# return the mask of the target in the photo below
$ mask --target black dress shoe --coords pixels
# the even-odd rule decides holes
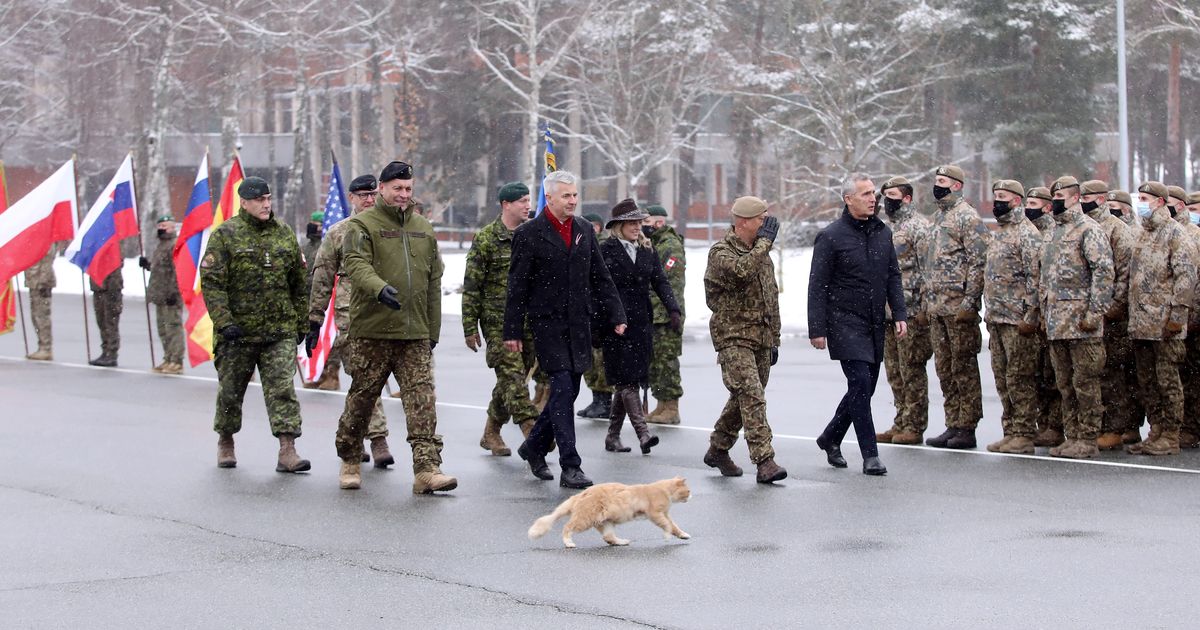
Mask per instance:
[[[528,461],[530,467],[531,473],[540,480],[553,480],[554,477],[546,463],[544,456],[535,455],[529,449],[526,443],[523,442],[517,451],[522,460]]]
[[[887,469],[882,464],[878,457],[869,457],[864,460],[863,465],[863,473],[867,475],[880,476],[886,475]]]
[[[579,467],[564,467],[561,474],[560,483],[561,487],[576,489],[582,489],[590,487],[593,483],[583,472]]]
[[[839,445],[826,444],[820,436],[816,442],[818,447],[827,453],[827,461],[832,467],[839,468],[847,468],[848,464],[842,455]]]

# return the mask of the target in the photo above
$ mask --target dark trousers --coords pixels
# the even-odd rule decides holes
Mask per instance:
[[[580,467],[581,459],[576,448],[574,404],[580,389],[580,382],[582,374],[563,370],[549,373],[549,400],[537,420],[526,441],[533,453],[544,456],[548,453],[552,441],[556,442],[560,453],[559,462],[561,467]]]
[[[822,433],[822,441],[829,444],[840,445],[849,428],[853,423],[858,444],[863,458],[878,457],[878,450],[870,403],[876,387],[880,369],[880,362],[854,361],[841,361],[841,367],[847,379],[848,390],[842,399],[831,421]]]

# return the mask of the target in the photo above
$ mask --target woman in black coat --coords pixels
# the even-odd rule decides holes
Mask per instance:
[[[632,449],[621,444],[620,433],[627,413],[637,435],[642,453],[647,455],[659,439],[649,433],[639,393],[643,384],[647,382],[653,346],[653,314],[649,291],[654,290],[670,314],[670,325],[677,331],[681,326],[680,309],[658,257],[649,240],[641,230],[642,220],[650,215],[630,199],[625,199],[612,209],[612,218],[606,225],[611,235],[600,244],[600,253],[616,287],[625,311],[627,326],[624,335],[618,336],[607,331],[598,336],[603,353],[606,379],[614,388],[609,430],[605,442],[605,449],[612,452],[627,452]]]

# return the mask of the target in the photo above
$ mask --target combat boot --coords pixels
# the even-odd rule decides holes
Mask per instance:
[[[607,419],[610,414],[613,393],[609,392],[597,392],[593,391],[593,400],[591,404],[577,413],[577,417],[596,419]]]
[[[117,358],[116,354],[102,353],[98,358],[89,361],[89,365],[100,367],[117,367]]]
[[[479,443],[480,447],[491,452],[495,456],[511,456],[511,450],[504,442],[500,433],[500,429],[502,424],[499,420],[489,415],[486,421],[483,435]]]
[[[1181,430],[1179,434],[1179,446],[1183,449],[1191,449],[1200,448],[1200,436],[1185,430]]]
[[[1035,454],[1035,449],[1032,438],[1021,436],[1016,436],[1009,439],[1005,442],[994,452],[1010,454]],[[988,450],[992,450],[990,444]]]
[[[1015,438],[1012,436],[1006,435],[1000,440],[987,445],[986,450],[990,452],[1002,452],[1001,448],[1005,446]]]
[[[1126,452],[1133,454],[1142,454],[1142,450],[1144,446],[1159,439],[1162,433],[1160,425],[1154,425],[1152,424],[1149,432],[1145,440],[1137,443],[1131,444],[1126,447]]]
[[[894,424],[891,428],[883,432],[876,434],[876,439],[878,443],[892,443],[893,440],[896,433],[901,432]]]
[[[977,447],[975,432],[973,429],[957,429],[956,434],[947,441],[945,448],[959,450],[973,449]]]
[[[45,361],[53,361],[53,354],[51,348],[39,347],[36,351],[27,355],[26,358],[30,360]]]
[[[908,431],[902,431],[892,435],[891,444],[904,445],[918,445],[922,443],[922,434]]]
[[[219,468],[235,468],[237,463],[236,459],[234,439],[232,434],[219,434],[217,454],[217,464]]]
[[[764,484],[770,484],[787,478],[787,471],[774,462],[773,458],[769,458],[757,464],[757,469],[756,482]]]
[[[549,399],[549,387],[547,384],[537,383],[535,386],[535,392],[534,397],[531,402],[539,414],[543,411]]]
[[[1179,429],[1165,429],[1153,440],[1149,440],[1141,444],[1140,455],[1157,456],[1178,455],[1180,451]]]
[[[1110,432],[1100,434],[1097,440],[1097,448],[1101,451],[1106,451],[1119,449],[1123,444],[1122,436],[1120,433]]]
[[[317,389],[325,391],[336,391],[340,390],[340,378],[337,372],[326,369],[317,383]]]
[[[361,466],[360,462],[343,460],[341,464],[339,475],[339,487],[342,489],[359,489],[361,486]]]
[[[1055,447],[1063,444],[1065,439],[1061,431],[1053,428],[1048,427],[1038,433],[1034,439],[1035,446],[1042,447]]]
[[[182,363],[170,362],[163,365],[160,373],[166,375],[181,375],[183,372],[183,368]]]
[[[647,414],[647,422],[657,423],[655,419],[662,413],[664,406],[664,401],[656,399],[655,408],[651,412]]]
[[[681,423],[681,419],[679,413],[678,400],[669,400],[667,401],[661,401],[661,413],[647,417],[647,422],[666,425],[677,425]]]
[[[524,438],[528,438],[533,428],[536,423],[536,419],[529,419],[520,423],[519,426],[520,429]]]
[[[937,436],[929,438],[925,440],[926,445],[935,448],[945,448],[950,438],[954,437],[956,434],[956,430],[948,427],[943,433]]]
[[[708,466],[713,468],[717,468],[723,476],[730,477],[739,477],[743,475],[743,470],[733,462],[729,455],[728,451],[723,450],[710,446],[703,458],[703,462]]]
[[[429,470],[415,474],[413,488],[413,494],[431,494],[435,492],[447,492],[455,489],[458,483],[456,478],[443,474],[441,470],[436,466]]]
[[[279,438],[280,446],[276,471],[292,473],[307,471],[311,469],[311,465],[309,461],[299,457],[295,449],[295,434],[280,434]]]
[[[390,452],[386,437],[380,436],[371,439],[371,443],[370,447],[371,453],[371,457],[374,461],[373,467],[383,469],[395,463],[394,458]]]
[[[1094,457],[1099,453],[1099,451],[1094,440],[1071,439],[1067,439],[1063,445],[1056,447],[1050,449],[1049,453],[1052,457],[1056,457],[1072,459],[1086,459]]]

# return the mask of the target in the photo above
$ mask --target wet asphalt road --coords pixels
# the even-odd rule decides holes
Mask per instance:
[[[829,469],[813,442],[845,388],[839,369],[801,339],[786,341],[767,393],[778,458],[790,477],[776,487],[758,486],[751,476],[726,480],[700,463],[709,427],[725,396],[709,342],[685,343],[683,427],[657,429],[664,443],[650,456],[604,453],[602,422],[578,423],[583,467],[596,481],[645,482],[677,475],[687,476],[694,498],[671,512],[692,541],[664,540],[656,527],[642,520],[617,528],[633,545],[608,549],[593,531],[575,536],[580,549],[562,550],[555,530],[534,543],[523,532],[570,492],[532,478],[518,458],[493,458],[477,446],[491,381],[481,359],[457,341],[458,320],[447,318],[436,355],[440,430],[445,435],[444,469],[461,481],[448,497],[414,497],[402,428],[390,439],[400,464],[388,472],[367,468],[360,492],[339,491],[333,435],[344,398],[336,393],[301,391],[305,432],[298,450],[314,462],[311,474],[283,475],[273,472],[276,443],[267,430],[260,388],[250,388],[236,470],[215,469],[211,422],[215,388],[211,365],[179,378],[150,375],[142,303],[128,300],[122,326],[125,342],[119,371],[85,367],[77,296],[56,299],[56,364],[25,362],[19,332],[0,339],[0,623],[11,628],[246,627],[573,627],[751,628],[860,626],[895,627],[1193,627],[1200,554],[1200,452],[1160,460],[1106,453],[1099,464],[883,446],[887,478],[864,477],[854,444],[846,442],[850,470]],[[999,406],[991,386],[985,385],[985,419],[979,432],[980,443],[999,438]],[[882,381],[874,405],[878,426],[890,420],[890,393]],[[940,398],[934,384],[931,432],[941,430]],[[400,402],[387,400],[384,407],[399,428]],[[509,425],[504,434],[514,449],[520,432]],[[733,456],[751,472],[744,445]],[[991,382],[986,353],[980,356],[986,384]]]

